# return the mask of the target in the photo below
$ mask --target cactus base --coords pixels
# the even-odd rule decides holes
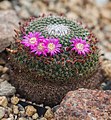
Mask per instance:
[[[20,67],[15,65],[17,64],[13,64],[13,66],[11,62],[11,64],[13,67],[11,71],[10,72],[11,78],[10,83],[15,86],[19,94],[24,97],[28,100],[30,100],[37,103],[38,104],[42,104],[52,106],[59,104],[67,92],[70,91],[80,88],[85,87],[83,88],[95,89],[99,89],[100,85],[103,80],[102,77],[100,68],[93,76],[92,78],[90,75],[90,78],[86,80],[84,78],[81,82],[81,80],[75,80],[71,81],[68,83],[61,83],[61,84],[49,82],[44,80],[44,79],[36,77],[36,73],[28,71],[28,69],[24,69],[18,68]]]

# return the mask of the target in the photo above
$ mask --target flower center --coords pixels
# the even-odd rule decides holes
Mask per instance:
[[[43,43],[39,43],[38,47],[36,47],[40,50],[43,50],[44,46],[43,47]]]
[[[80,43],[79,43],[76,45],[77,49],[82,50],[84,49],[84,44]]]
[[[49,43],[48,46],[49,51],[50,50],[54,50],[55,49],[55,45],[53,43]]]
[[[29,42],[32,44],[36,43],[36,37],[31,37],[33,38],[30,38]]]

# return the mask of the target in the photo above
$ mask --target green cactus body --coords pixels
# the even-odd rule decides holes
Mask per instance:
[[[43,17],[33,18],[29,19],[29,20],[22,24],[20,24],[19,31],[16,30],[15,40],[15,44],[12,44],[11,49],[10,59],[10,63],[13,69],[12,68],[11,77],[12,75],[11,83],[16,87],[18,92],[22,95],[29,99],[38,103],[43,103],[49,105],[54,105],[59,103],[67,92],[71,90],[74,90],[81,87],[93,89],[98,87],[102,80],[102,77],[100,73],[100,70],[98,70],[99,65],[99,51],[97,47],[97,43],[98,41],[92,33],[79,22],[75,20],[70,20],[64,17],[60,16],[41,16]],[[30,48],[21,43],[23,42],[24,35],[27,40],[27,35],[32,34],[36,33],[34,32],[38,32],[42,34],[38,37],[44,37],[44,44],[38,44],[36,52],[30,50],[35,50],[35,46]],[[56,44],[59,46],[56,50],[56,51],[52,56],[50,51],[46,51],[49,50],[46,46],[42,46],[46,43],[47,39],[49,41],[50,39],[54,40],[56,39],[58,43]],[[47,50],[41,54],[39,51],[36,55],[38,48],[42,50],[42,49]],[[49,47],[50,49],[51,50],[57,48],[51,43]],[[76,39],[81,39],[81,43],[79,43],[75,44],[75,40],[78,40]],[[35,37],[28,39],[33,43],[35,39]],[[83,50],[84,50],[84,45],[86,45],[86,54]],[[74,49],[74,45],[76,46]]]
[[[26,26],[23,25],[20,27],[24,29],[24,32],[23,31],[20,32],[17,39],[23,40],[22,39],[22,35],[23,37],[25,31],[26,34],[30,33],[28,32],[33,32],[38,31],[36,32],[41,32],[44,37],[47,38],[51,37],[52,38],[59,38],[60,42],[62,45],[62,52],[52,57],[50,56],[45,57],[43,56],[35,56],[29,52],[30,51],[26,48],[25,48],[19,43],[13,46],[12,48],[16,49],[21,46],[22,48],[22,50],[18,50],[17,54],[14,54],[14,57],[17,62],[21,64],[20,65],[25,64],[28,68],[28,69],[36,71],[38,76],[41,76],[48,80],[53,81],[57,80],[57,82],[62,81],[70,81],[70,79],[76,79],[76,80],[80,79],[87,78],[91,75],[97,70],[98,64],[98,52],[95,42],[96,44],[96,38],[86,29],[81,26],[78,22],[69,20],[63,17],[47,16],[48,17],[43,17],[37,18],[28,22]],[[81,55],[78,55],[76,52],[72,51],[71,50],[70,43],[71,45],[70,41],[74,36],[84,39],[90,44],[90,50],[91,52],[85,56]]]

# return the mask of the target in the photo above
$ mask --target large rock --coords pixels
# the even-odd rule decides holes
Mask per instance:
[[[94,90],[82,89],[78,89],[80,90],[71,91],[67,93],[67,94],[61,103],[60,106],[55,113],[55,120],[104,120],[110,120],[111,118],[111,91]]]
[[[15,87],[14,87],[9,83],[6,81],[4,81],[0,83],[0,96],[7,96],[14,95],[14,94],[16,91]]]
[[[2,52],[5,48],[9,46],[11,42],[14,42],[13,38],[14,32],[14,28],[18,27],[17,26],[17,24],[19,20],[16,14],[13,10],[7,10],[5,11],[0,11],[0,52]]]

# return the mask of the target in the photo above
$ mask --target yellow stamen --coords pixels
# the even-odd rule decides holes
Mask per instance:
[[[55,49],[55,45],[53,43],[49,43],[48,46],[49,51],[50,50],[54,50]]]
[[[34,44],[36,41],[36,37],[33,37],[28,41],[32,44]]]
[[[42,50],[44,48],[43,43],[39,43],[38,48],[40,50]]]
[[[79,43],[76,45],[77,49],[82,50],[84,49],[84,44],[80,43]]]

